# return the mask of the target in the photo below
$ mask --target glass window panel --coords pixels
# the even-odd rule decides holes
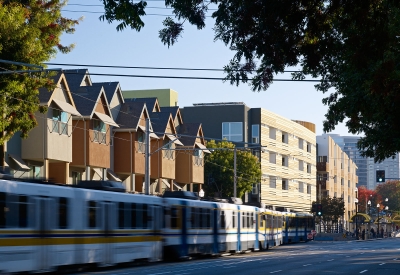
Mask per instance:
[[[229,123],[222,123],[222,135],[225,136],[229,135],[230,134],[229,127]]]
[[[231,123],[230,126],[230,134],[233,135],[241,135],[242,133],[242,123],[240,122],[234,122],[236,123]]]

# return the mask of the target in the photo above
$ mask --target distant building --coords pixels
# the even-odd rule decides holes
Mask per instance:
[[[327,196],[331,197],[343,198],[345,205],[345,214],[342,221],[345,228],[349,228],[348,222],[355,213],[356,207],[357,190],[356,188],[358,180],[357,175],[356,177],[357,166],[341,148],[339,145],[334,142],[330,135],[324,134],[316,137],[317,143],[317,172],[317,198],[320,199]]]
[[[306,212],[310,211],[311,204],[316,198],[316,145],[315,124],[299,121],[293,121],[261,108],[251,108],[240,102],[227,102],[223,103],[202,103],[180,109],[185,123],[201,122],[207,139],[212,138],[218,140],[226,139],[231,142],[235,142],[238,147],[255,147],[254,154],[259,156],[262,174],[261,183],[254,183],[252,192],[246,199],[253,202],[257,202],[273,209]]]
[[[125,99],[144,98],[152,98],[156,97],[158,100],[160,107],[167,107],[178,106],[178,93],[175,91],[171,89],[149,89],[147,90],[129,90],[123,91],[123,95]]]
[[[394,158],[389,158],[379,163],[375,163],[373,158],[368,158],[361,156],[361,152],[357,149],[357,143],[360,137],[354,136],[341,136],[337,134],[329,134],[336,144],[340,146],[345,153],[352,159],[357,166],[358,186],[362,185],[366,187],[371,190],[375,189],[376,185],[378,184],[376,180],[376,170],[385,170],[385,179],[399,179],[400,162],[400,158],[398,153]]]

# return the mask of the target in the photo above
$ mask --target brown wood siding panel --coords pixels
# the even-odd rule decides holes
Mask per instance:
[[[49,163],[49,179],[57,183],[62,183],[66,184],[68,182],[65,182],[66,176],[66,163],[62,162],[58,163]]]
[[[116,173],[129,174],[131,170],[130,169],[130,133],[128,132],[116,132],[114,138],[114,170]],[[133,140],[133,136],[132,134],[132,138]]]
[[[204,182],[204,165],[194,165],[192,170],[193,178],[192,182],[195,183],[199,183],[203,184]],[[204,159],[203,160],[204,162]]]
[[[145,154],[138,151],[138,149],[139,143],[136,141],[134,141],[133,152],[134,159],[133,164],[133,168],[132,168],[135,174],[140,174],[144,175],[145,171]]]
[[[170,159],[164,158],[162,160],[162,173],[161,177],[164,178],[171,179],[175,179],[175,163],[176,163],[174,159]]]
[[[188,151],[177,151],[179,152],[176,157],[176,166],[175,170],[176,182],[186,184],[191,183],[191,171],[193,171],[192,158],[192,154]]]
[[[97,112],[105,114],[109,116],[110,115],[106,107],[107,107],[107,104],[103,96],[101,96],[99,101],[97,102],[95,110]]]
[[[83,166],[84,164],[84,151],[85,153],[84,144],[85,143],[84,136],[84,121],[74,121],[73,124],[76,125],[72,135],[72,144],[73,142],[72,151],[72,161],[71,166]],[[86,122],[87,126],[90,123]]]
[[[94,167],[110,168],[110,148],[109,144],[100,144],[96,142],[93,141],[94,137],[93,130],[89,130],[89,133],[90,139],[87,146],[89,150],[88,151],[89,156],[88,159],[88,165]],[[108,143],[110,139],[109,128],[108,124],[107,127],[106,139]]]

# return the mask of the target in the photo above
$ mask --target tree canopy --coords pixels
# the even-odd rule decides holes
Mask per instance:
[[[395,180],[397,181],[391,180],[393,181],[386,181],[385,183],[379,184],[376,188],[376,193],[380,196],[380,200],[375,203],[380,203],[380,210],[383,210],[385,206],[389,206],[389,211],[400,211],[400,181]],[[388,200],[388,202],[385,202],[386,197]]]
[[[60,42],[61,34],[74,32],[74,27],[78,21],[65,18],[61,16],[61,9],[65,4],[65,0],[0,0],[0,59],[28,64],[44,66],[43,63],[49,60],[59,51],[67,53],[72,49],[74,45],[63,46]],[[0,138],[0,144],[9,139],[15,132],[20,131],[22,136],[26,137],[31,129],[35,127],[37,123],[34,114],[37,110],[44,111],[44,109],[39,107],[38,88],[43,87],[51,88],[55,84],[49,79],[50,73],[22,73],[22,71],[38,69],[25,66],[9,64],[0,62],[0,71],[17,71],[21,73],[0,74],[0,106],[3,118],[0,122],[0,127],[2,134]]]
[[[300,71],[293,73],[293,80],[304,80],[308,75],[321,81],[315,86],[317,90],[327,94],[322,103],[328,106],[324,122],[324,132],[331,132],[338,123],[345,122],[351,134],[365,134],[359,141],[358,146],[365,156],[374,157],[376,161],[380,161],[400,151],[400,109],[395,107],[400,104],[400,71],[398,66],[400,58],[398,29],[400,29],[400,1],[384,0],[248,0],[165,0],[165,5],[171,8],[175,18],[168,17],[163,22],[165,28],[159,31],[159,36],[162,42],[169,47],[173,45],[183,33],[185,21],[202,30],[205,26],[207,13],[213,8],[211,16],[214,21],[215,40],[221,40],[234,53],[232,58],[224,68],[226,73],[226,80],[232,84],[249,83],[254,91],[266,90],[274,80],[274,75],[284,72],[288,68],[298,67]],[[122,30],[128,27],[140,31],[144,24],[141,18],[146,15],[146,1],[116,0],[103,0],[105,12],[101,19],[109,22],[118,21],[117,29]]]
[[[206,144],[208,148],[214,152],[205,156],[205,181],[204,188],[207,195],[212,197],[216,193],[220,193],[222,197],[233,197],[234,191],[234,150],[235,146],[233,143],[226,141],[216,142],[212,140]],[[259,184],[261,177],[261,168],[258,159],[248,150],[237,149],[236,152],[237,173],[236,171],[237,181],[237,196],[242,197],[247,192],[251,191],[253,184]],[[218,148],[219,149],[212,150],[214,148]]]

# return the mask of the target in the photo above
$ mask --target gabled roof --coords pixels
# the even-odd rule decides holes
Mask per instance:
[[[40,104],[44,104],[47,105],[52,95],[52,92],[54,91],[50,91],[46,88],[42,87],[40,88],[39,89],[39,93],[38,97],[39,97]],[[60,69],[58,72],[57,70],[55,75],[50,77],[51,81],[52,79],[55,84],[59,84],[58,83],[62,75],[62,73]]]
[[[115,93],[119,93],[120,96],[122,100],[122,102],[125,102],[122,92],[120,88],[120,83],[118,82],[97,82],[92,84],[94,85],[92,86],[98,85],[102,85],[104,89],[107,99],[108,102],[110,103],[112,100],[115,94]]]
[[[143,102],[138,102],[126,101],[121,107],[116,123],[120,125],[120,129],[137,129],[138,126],[143,112],[147,112],[146,104]]]
[[[180,136],[180,140],[184,145],[185,146],[194,146],[196,142],[198,142],[204,145],[204,138],[203,136],[201,123],[185,123],[180,127],[179,132]],[[197,138],[200,136],[202,138]]]
[[[73,93],[73,96],[77,110],[84,116],[92,118],[92,117],[95,112],[96,107],[98,103],[101,103],[101,99],[103,98],[105,102],[105,107],[106,111],[105,115],[111,118],[111,112],[108,105],[104,91],[103,86],[98,85],[94,86],[81,86],[78,90]]]
[[[183,123],[182,114],[181,116],[180,108],[177,106],[173,106],[169,107],[161,107],[161,112],[170,112],[174,120],[177,118],[178,119],[180,124],[182,125]]]
[[[160,112],[160,107],[158,101],[159,100],[155,97],[151,97],[147,98],[126,98],[125,101],[143,102],[145,102],[148,110],[149,110],[150,114],[152,112]]]
[[[153,129],[153,130],[157,136],[162,137],[167,132],[172,134],[176,134],[176,131],[173,122],[171,114],[168,112],[152,112],[154,113],[150,113],[150,117]]]
[[[71,69],[67,70],[63,70],[63,71],[65,75],[69,86],[72,92],[73,92],[83,85],[80,84],[84,83],[85,78],[88,81],[91,86],[92,83],[87,69]]]

